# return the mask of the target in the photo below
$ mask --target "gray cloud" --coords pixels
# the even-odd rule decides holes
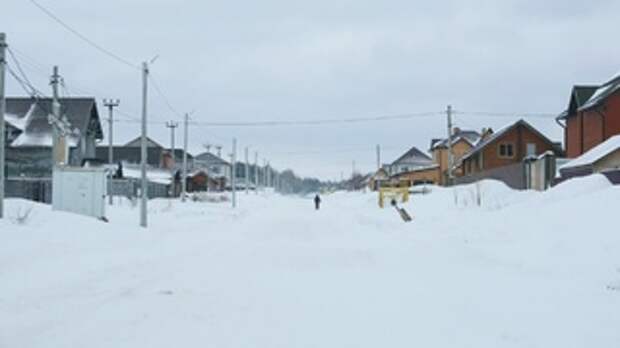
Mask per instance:
[[[138,62],[160,54],[152,69],[159,84],[180,111],[196,110],[195,119],[205,121],[292,120],[374,116],[444,109],[449,102],[460,110],[515,112],[561,112],[573,83],[600,83],[620,69],[620,47],[613,45],[620,6],[616,1],[433,1],[316,1],[304,3],[276,0],[256,2],[170,1],[116,1],[100,2],[39,0],[43,4],[93,40],[128,59]],[[403,121],[301,128],[193,128],[191,146],[197,151],[204,142],[228,143],[232,136],[266,154],[277,167],[293,167],[303,174],[337,177],[341,171],[348,171],[354,159],[363,170],[373,169],[375,143],[384,144],[386,161],[413,144],[426,149],[429,139],[445,133],[442,116]],[[46,17],[27,1],[9,0],[2,10],[10,15],[2,21],[11,44],[50,69],[53,64],[59,64],[69,87],[81,88],[98,97],[120,97],[125,112],[139,113],[140,84],[139,73],[101,55]],[[512,119],[459,116],[456,122],[465,127],[501,126]],[[175,117],[152,90],[150,104],[153,119],[159,121]],[[533,123],[558,141],[562,132],[552,120],[533,119]],[[124,124],[117,132],[123,140],[137,135],[138,125]],[[26,67],[40,89],[48,88],[45,73]],[[150,125],[151,134],[166,143],[168,134],[161,125]],[[9,92],[19,94],[18,86],[11,82]]]

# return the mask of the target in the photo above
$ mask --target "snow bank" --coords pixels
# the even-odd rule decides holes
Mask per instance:
[[[597,176],[568,181],[548,192],[515,191],[494,180],[451,188],[431,187],[431,194],[413,196],[404,207],[415,217],[413,222],[405,225],[392,208],[378,209],[376,193],[338,193],[324,195],[321,211],[314,211],[312,199],[268,194],[238,194],[240,209],[232,210],[228,204],[155,200],[149,203],[149,229],[138,228],[138,210],[126,201],[111,207],[107,224],[86,217],[51,211],[48,206],[8,199],[7,214],[13,218],[20,209],[32,207],[31,218],[23,225],[11,218],[0,222],[0,325],[0,347],[146,347],[195,346],[234,347],[548,347],[613,347],[620,341],[620,290],[620,237],[615,214],[620,191]],[[481,192],[482,202],[477,205],[476,193]]]

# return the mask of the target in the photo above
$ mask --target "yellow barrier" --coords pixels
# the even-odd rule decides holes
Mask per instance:
[[[401,198],[401,203],[405,203],[409,201],[409,187],[382,187],[379,191],[379,207],[383,209],[386,196],[390,201],[393,199],[398,200],[398,198]]]

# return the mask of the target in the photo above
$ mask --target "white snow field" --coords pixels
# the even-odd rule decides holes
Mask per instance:
[[[414,217],[413,223],[403,223],[393,209],[379,210],[374,193],[340,193],[324,196],[322,210],[315,212],[310,198],[239,194],[240,207],[235,212],[227,204],[150,201],[150,229],[138,228],[138,211],[127,203],[110,209],[110,224],[71,214],[52,212],[49,207],[20,200],[8,200],[7,218],[0,225],[0,347],[465,347],[620,347],[620,187],[613,187],[601,175],[568,181],[546,193],[512,191],[500,183],[487,181],[479,185],[483,206],[476,206],[476,184],[452,189],[434,188],[430,195],[414,195],[406,207]],[[16,221],[17,215],[34,205],[30,218],[23,225]]]

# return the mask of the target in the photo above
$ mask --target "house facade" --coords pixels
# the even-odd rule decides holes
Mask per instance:
[[[453,174],[458,175],[461,167],[457,166],[463,156],[469,152],[478,142],[481,136],[477,131],[469,130],[462,130],[459,128],[454,128],[450,144],[448,142],[448,138],[440,139],[433,139],[431,142],[430,150],[433,156],[433,159],[439,167],[440,177],[439,183],[444,185],[448,182],[449,154],[449,145],[451,145],[453,157]]]
[[[391,181],[400,182],[407,182],[410,186],[423,183],[428,183],[439,184],[440,182],[439,165],[427,154],[415,147],[414,146],[396,160],[386,167]]]
[[[620,172],[620,135],[615,135],[600,144],[589,150],[582,155],[570,161],[559,168],[562,179],[566,179],[574,177],[589,175],[595,173],[601,173],[613,171]]]
[[[464,175],[470,175],[514,164],[522,163],[525,158],[529,156],[537,156],[548,151],[556,153],[561,152],[559,144],[554,143],[524,120],[520,120],[515,123],[504,128],[490,135],[483,139],[462,158],[461,164]]]
[[[53,167],[52,150],[53,129],[48,119],[52,108],[52,98],[34,98],[26,97],[24,98],[7,98],[5,119],[6,123],[6,160],[8,177],[51,177]],[[70,132],[66,137],[69,150],[68,163],[73,166],[80,166],[86,160],[95,158],[96,143],[104,139],[96,102],[94,98],[60,98],[61,112],[61,117],[66,120]]]
[[[153,168],[176,169],[181,169],[183,154],[183,149],[175,149],[173,158],[170,149],[166,148],[151,138],[147,137],[147,165]],[[113,159],[114,163],[138,164],[141,163],[141,137],[137,137],[123,145],[117,145],[113,146]],[[102,145],[96,147],[96,159],[103,163],[108,163],[108,156],[109,146]],[[188,168],[193,168],[193,157],[188,152],[187,156],[188,160]]]
[[[226,182],[230,179],[232,171],[232,165],[228,162],[214,154],[210,152],[204,152],[194,157],[194,168],[197,170],[202,170],[206,172],[210,178],[214,179],[223,178]]]
[[[567,156],[571,158],[578,157],[616,134],[620,134],[620,73],[602,86],[575,86],[572,90],[567,110],[557,118],[559,123],[564,127],[566,152]]]

